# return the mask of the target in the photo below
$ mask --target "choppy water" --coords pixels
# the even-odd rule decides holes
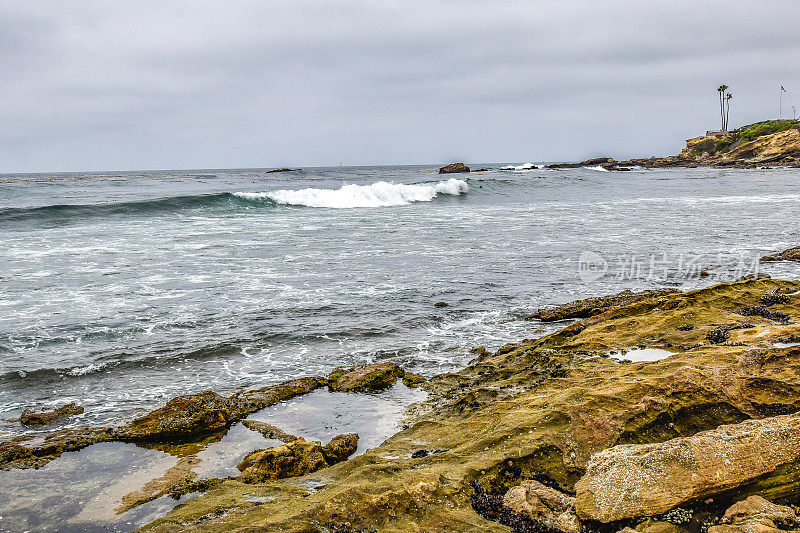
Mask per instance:
[[[799,170],[676,169],[612,173],[591,169],[549,171],[541,169],[503,170],[496,163],[489,172],[440,178],[433,167],[320,168],[276,175],[250,170],[19,175],[0,175],[0,418],[7,419],[27,407],[42,408],[76,400],[87,412],[69,423],[117,423],[180,394],[210,389],[220,391],[326,372],[338,365],[389,359],[427,375],[463,366],[471,357],[467,349],[480,344],[494,349],[506,342],[542,335],[549,328],[522,318],[540,306],[627,288],[695,287],[712,281],[686,275],[677,260],[703,254],[701,263],[716,272],[734,270],[736,261],[798,244],[800,180]],[[666,279],[613,275],[632,256],[644,258],[666,254]],[[610,262],[610,273],[590,283],[580,280],[577,260],[582,251],[595,251]],[[772,274],[798,278],[799,264],[770,264],[763,267]],[[3,422],[2,431],[20,433],[19,425]]]

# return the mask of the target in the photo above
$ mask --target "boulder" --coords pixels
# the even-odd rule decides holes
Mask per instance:
[[[349,368],[337,368],[330,374],[328,383],[330,390],[341,392],[360,392],[381,390],[393,385],[404,373],[403,368],[392,362],[384,362],[380,363],[359,365]]]
[[[777,254],[762,256],[761,261],[769,262],[776,261],[800,261],[800,245],[786,250]]]
[[[308,442],[301,438],[281,446],[255,451],[248,454],[237,467],[241,472],[236,479],[246,483],[256,483],[272,480],[305,475],[347,459],[356,450],[358,439],[358,434],[344,434],[333,438],[324,448],[319,441]]]
[[[470,172],[470,168],[463,163],[459,162],[460,163],[455,163],[449,164],[439,169],[439,174],[460,173],[466,173]]]
[[[685,502],[739,486],[760,476],[771,473],[779,467],[800,459],[800,414],[776,416],[759,420],[746,420],[738,424],[726,425],[688,437],[672,439],[658,444],[618,445],[595,454],[589,460],[585,474],[575,485],[577,514],[580,518],[609,522],[628,518],[658,515]]]
[[[164,406],[134,420],[119,430],[119,437],[130,440],[183,439],[194,435],[216,431],[228,427],[235,419],[236,413],[228,398],[223,397],[211,391],[206,391],[200,393],[181,396],[172,399]]]
[[[47,411],[37,412],[27,409],[23,411],[18,421],[24,425],[48,425],[58,420],[70,416],[84,413],[84,408],[74,403],[70,403],[56,409]]]
[[[753,495],[735,504],[728,509],[721,520],[721,524],[709,528],[708,533],[763,533],[800,529],[800,519],[793,508],[785,506],[777,505],[757,495]]]
[[[582,529],[581,524],[573,510],[574,498],[550,487],[545,486],[540,482],[532,479],[524,481],[520,485],[510,489],[503,498],[503,505],[514,513],[524,515],[550,528],[567,533],[580,533]]]
[[[328,465],[332,465],[345,460],[349,457],[356,451],[359,437],[356,433],[337,435],[327,444],[322,449],[322,453]]]

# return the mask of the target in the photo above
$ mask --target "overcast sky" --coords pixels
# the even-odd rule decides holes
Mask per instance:
[[[716,87],[726,82],[732,90],[731,127],[777,116],[780,84],[785,85],[784,116],[791,116],[793,103],[800,109],[800,2],[795,0],[655,1],[416,1],[202,1],[60,2],[0,0],[0,172],[347,165],[572,160],[601,155],[623,157],[677,154],[686,138],[720,126]]]

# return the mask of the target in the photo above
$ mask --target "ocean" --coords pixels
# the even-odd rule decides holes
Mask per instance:
[[[667,169],[606,172],[599,168],[547,170],[538,165],[473,164],[488,171],[438,176],[435,166],[335,167],[276,173],[258,169],[0,175],[0,431],[7,437],[35,431],[8,420],[25,408],[42,409],[77,401],[86,411],[61,425],[120,424],[176,396],[210,389],[224,394],[244,386],[272,384],[299,376],[324,375],[337,366],[389,360],[427,376],[458,369],[475,356],[469,350],[480,344],[492,351],[507,343],[540,336],[560,326],[524,319],[537,308],[621,290],[665,287],[694,288],[759,269],[774,276],[800,278],[800,264],[757,264],[758,255],[798,245],[800,183],[795,170]],[[588,273],[579,266],[588,253],[600,266]]]

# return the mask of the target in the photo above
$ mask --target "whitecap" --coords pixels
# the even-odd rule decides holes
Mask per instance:
[[[255,193],[247,192],[237,192],[233,195],[250,200],[260,200],[267,199],[279,204],[326,208],[351,208],[382,207],[406,205],[415,202],[430,202],[440,194],[457,196],[468,191],[469,187],[465,181],[453,178],[439,182],[409,185],[382,181],[367,185],[345,185],[338,189],[321,189],[309,188],[298,190],[282,190]]]
[[[609,172],[609,170],[599,165],[595,166],[591,166],[583,167],[590,170],[593,170],[603,172]]]

